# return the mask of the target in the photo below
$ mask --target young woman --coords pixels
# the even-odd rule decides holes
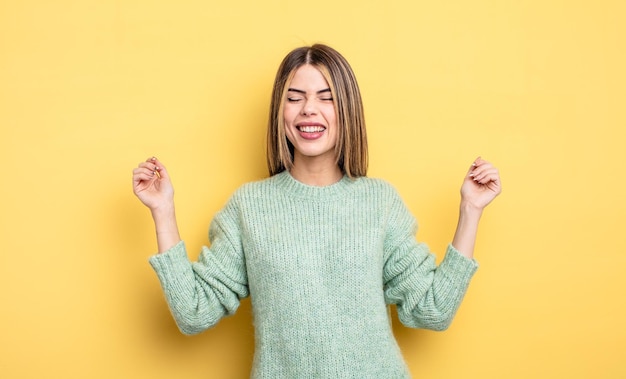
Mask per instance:
[[[483,210],[501,191],[498,170],[480,157],[473,162],[462,183],[460,213],[456,232],[439,267],[426,246],[415,241],[416,223],[395,190],[384,181],[367,177],[367,143],[361,98],[356,79],[347,61],[337,51],[323,45],[295,49],[286,56],[278,71],[274,85],[268,126],[267,155],[270,178],[242,185],[215,217],[209,229],[210,247],[204,247],[197,262],[190,262],[176,225],[172,184],[166,167],[156,158],[150,158],[133,171],[134,192],[151,211],[155,223],[159,253],[149,260],[159,278],[172,313],[181,331],[187,334],[199,333],[236,311],[242,298],[251,297],[255,328],[255,352],[252,378],[406,378],[410,376],[392,332],[386,305],[396,304],[400,319],[406,326],[439,330],[447,328],[460,304],[477,265],[472,257],[478,224]]]

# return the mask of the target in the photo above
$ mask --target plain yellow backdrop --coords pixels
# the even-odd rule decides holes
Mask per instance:
[[[146,260],[157,249],[149,213],[131,194],[131,170],[143,159],[156,154],[167,165],[174,180],[180,229],[195,259],[213,215],[241,183],[265,177],[264,137],[272,78],[282,57],[294,47],[321,41],[335,47],[349,59],[359,79],[365,103],[370,145],[370,176],[385,178],[396,186],[422,226],[417,237],[441,255],[455,228],[460,181],[474,158],[480,154],[500,167],[504,190],[482,218],[476,256],[481,266],[452,327],[443,333],[407,329],[394,321],[394,329],[414,377],[420,378],[626,378],[625,224],[626,30],[623,1],[371,1],[192,1],[0,0],[0,302],[0,378],[246,378],[253,354],[253,330],[249,300],[245,300],[237,314],[197,337],[181,336],[171,319],[156,278]]]

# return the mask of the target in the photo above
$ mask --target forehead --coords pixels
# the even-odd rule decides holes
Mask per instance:
[[[316,67],[309,64],[301,66],[295,70],[288,86],[289,88],[308,89],[316,90],[325,89],[329,87],[328,83],[326,79],[320,70]]]

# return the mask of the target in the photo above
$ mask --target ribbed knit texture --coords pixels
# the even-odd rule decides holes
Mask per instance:
[[[393,335],[386,304],[396,304],[400,319],[406,326],[442,330],[448,327],[464,295],[477,263],[462,256],[450,245],[439,268],[425,244],[415,242],[416,223],[395,190],[383,180],[367,178],[352,179],[345,177],[337,183],[324,187],[308,186],[297,181],[286,171],[265,180],[243,185],[215,217],[209,230],[210,248],[204,247],[196,263],[189,262],[183,241],[163,254],[152,256],[150,261],[158,276],[174,318],[184,334],[198,333],[214,325],[224,316],[235,312],[242,298],[251,296],[255,327],[255,353],[251,378],[277,379],[312,378],[376,378],[406,378],[410,376]]]

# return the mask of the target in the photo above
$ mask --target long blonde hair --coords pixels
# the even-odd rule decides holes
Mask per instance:
[[[309,47],[302,47],[292,50],[283,60],[279,67],[274,83],[272,94],[267,134],[267,162],[270,176],[292,168],[293,164],[294,147],[286,138],[283,114],[283,106],[288,86],[298,68],[307,64],[314,66],[320,71],[329,84],[334,104],[337,119],[338,137],[335,148],[338,164],[343,173],[351,177],[365,176],[367,172],[368,160],[368,152],[366,131],[362,100],[356,78],[347,60],[335,50],[328,46],[321,44],[316,44]]]

